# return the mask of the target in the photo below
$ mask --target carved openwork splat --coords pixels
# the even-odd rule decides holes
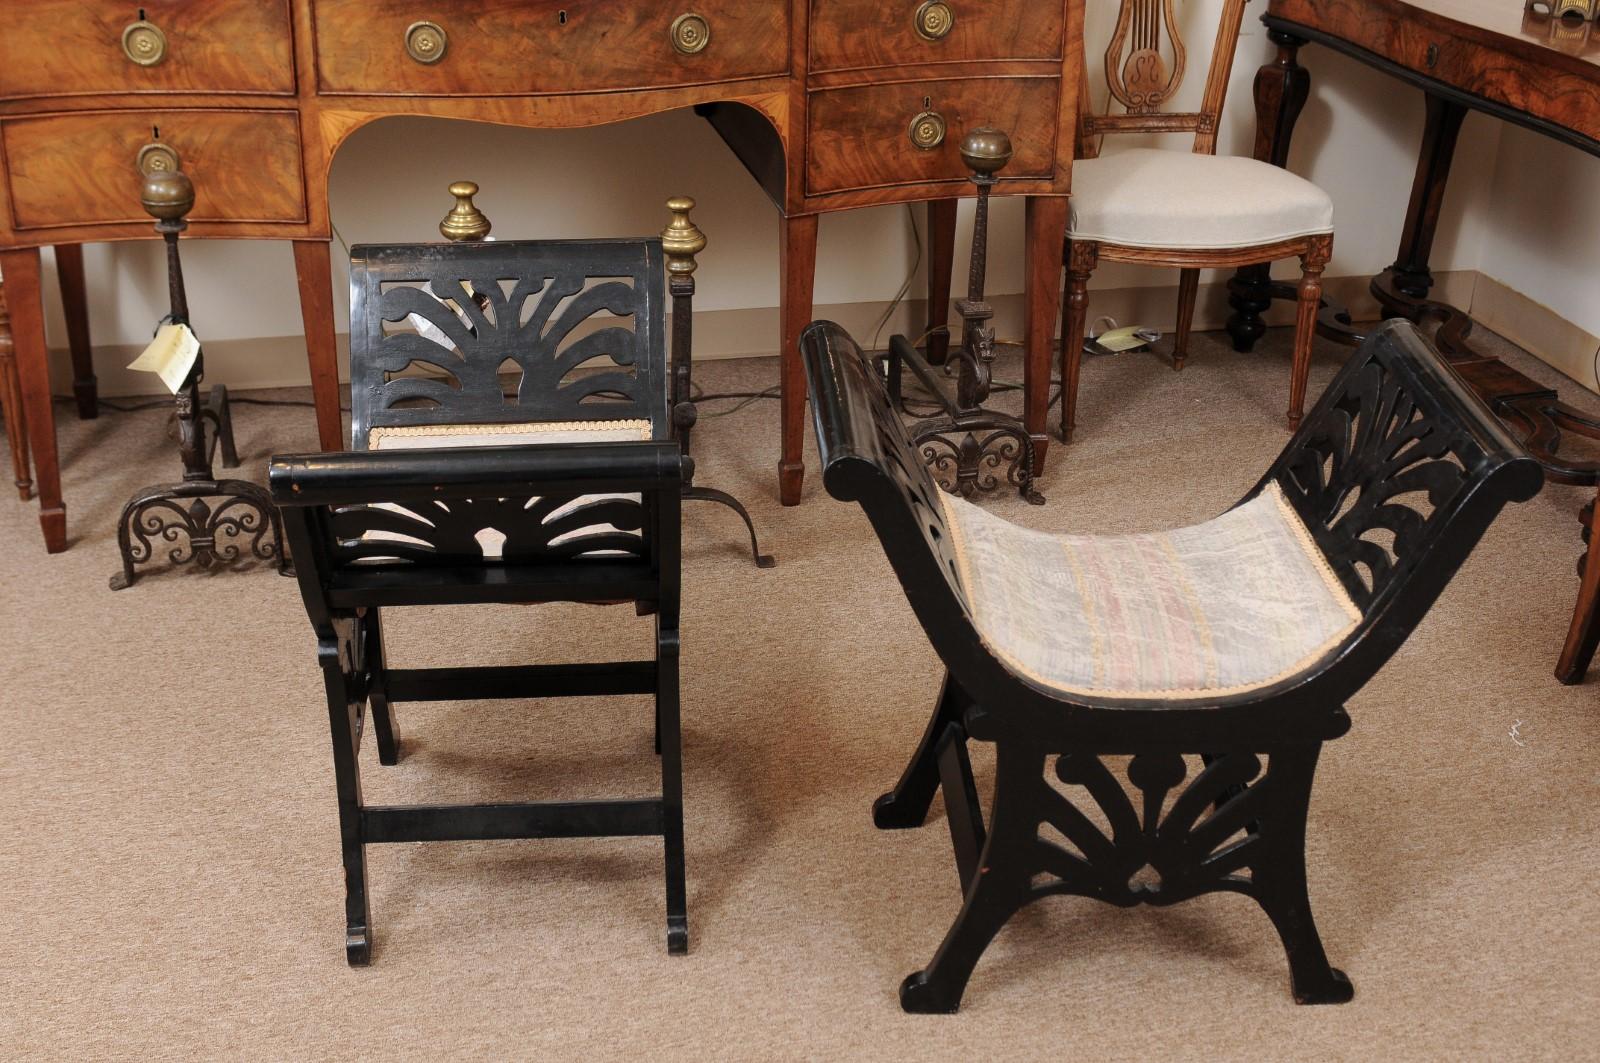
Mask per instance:
[[[1112,95],[1131,114],[1149,114],[1158,112],[1180,87],[1185,70],[1186,52],[1175,21],[1174,0],[1123,0],[1114,32],[1105,54],[1105,75]]]
[[[651,296],[665,285],[664,262],[658,240],[437,245],[421,260],[412,248],[357,247],[353,253],[352,397],[353,431],[357,448],[364,447],[371,428],[440,423],[467,424],[501,423],[513,418],[527,422],[646,418],[663,436],[665,374],[661,367],[663,303]],[[516,388],[510,397],[503,391],[509,379]]]

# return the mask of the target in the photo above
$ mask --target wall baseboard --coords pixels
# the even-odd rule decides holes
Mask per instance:
[[[1453,305],[1468,307],[1485,326],[1506,336],[1586,387],[1596,389],[1595,366],[1600,340],[1529,298],[1474,270],[1436,273],[1435,295]],[[207,379],[240,390],[309,386],[305,344],[300,335],[215,341],[206,344]],[[778,348],[779,315],[777,307],[698,311],[695,322],[695,356],[700,360],[774,356]],[[926,300],[907,300],[892,309],[880,302],[817,305],[813,316],[838,321],[864,344],[886,344],[890,334],[920,335],[926,326]],[[1145,324],[1165,332],[1172,330],[1178,291],[1175,285],[1091,290],[1091,315],[1111,317],[1121,324]],[[95,348],[94,359],[101,393],[109,398],[153,394],[153,377],[125,369],[142,349],[131,345],[108,345]],[[1364,277],[1328,277],[1324,287],[1329,298],[1347,307],[1356,321],[1375,321],[1380,314]],[[1199,330],[1221,329],[1229,313],[1225,277],[1201,284],[1194,327]],[[1023,296],[1019,293],[993,296],[997,337],[1015,341],[1023,334]],[[70,392],[70,363],[65,351],[52,350],[52,378],[57,394]],[[1269,325],[1292,325],[1294,306],[1278,301],[1267,315]],[[347,380],[348,335],[338,336],[341,380]],[[960,322],[952,309],[950,322]]]

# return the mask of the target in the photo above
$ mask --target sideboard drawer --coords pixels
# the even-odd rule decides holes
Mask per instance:
[[[811,0],[809,69],[816,71],[973,60],[1034,60],[1062,58],[1064,5],[1058,0],[938,0],[937,4],[916,0]]]
[[[147,110],[18,117],[0,123],[8,169],[13,220],[16,230],[149,220],[141,204],[138,156],[159,128],[159,142],[175,153],[181,169],[194,181],[196,199],[190,221],[300,222],[306,217],[297,116],[288,111]]]
[[[142,0],[142,4],[108,0],[31,0],[6,4],[4,33],[0,33],[0,98],[141,92],[194,92],[294,94],[295,84],[288,0]]]
[[[331,93],[451,95],[502,95],[654,88],[787,74],[789,66],[787,0],[358,0],[317,0],[315,11],[320,90]]]
[[[1054,77],[1016,77],[1012,78],[972,78],[865,86],[815,91],[809,95],[807,119],[807,193],[813,195],[865,188],[954,180],[969,175],[957,147],[966,130],[991,125],[1010,134],[1015,154],[1001,177],[1054,179],[1060,80]],[[945,128],[942,139],[933,147],[920,147],[913,140],[913,127],[924,113],[931,115]],[[930,120],[920,124],[923,132],[935,128]]]

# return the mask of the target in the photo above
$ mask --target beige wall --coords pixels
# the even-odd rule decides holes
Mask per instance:
[[[701,201],[696,216],[712,242],[703,258],[698,309],[723,312],[713,354],[771,353],[777,349],[777,216],[774,208],[705,123],[686,111],[604,127],[550,132],[406,118],[385,120],[357,133],[336,159],[330,188],[333,223],[346,243],[429,240],[450,201],[442,190],[452,180],[471,177],[484,187],[480,202],[503,237],[621,236],[659,231],[667,196],[686,192]],[[1594,236],[1600,229],[1600,162],[1542,138],[1473,114],[1464,129],[1434,255],[1435,269],[1452,275],[1452,295],[1470,300],[1477,273],[1541,303],[1573,325],[1565,346],[1579,350],[1600,328]],[[1329,277],[1352,279],[1337,290],[1359,296],[1359,282],[1392,260],[1422,126],[1421,95],[1354,62],[1313,46],[1303,50],[1314,87],[1293,144],[1291,167],[1327,188],[1336,202],[1337,236]],[[210,378],[240,385],[303,383],[306,379],[291,256],[286,243],[196,241],[184,250],[194,320],[208,346]],[[925,284],[906,207],[881,207],[825,216],[821,224],[816,300],[820,310],[867,327],[913,272],[913,297]],[[86,255],[99,372],[107,394],[140,389],[140,379],[120,369],[165,309],[165,281],[156,244],[90,246]],[[1220,151],[1248,153],[1253,139],[1252,77],[1272,50],[1258,21],[1260,2],[1249,8],[1233,74]],[[1095,277],[1101,310],[1139,314],[1158,327],[1171,324],[1165,292],[1143,300],[1132,289],[1170,287],[1176,278],[1165,271],[1106,266]],[[1021,291],[1022,204],[1003,200],[992,223],[990,290],[1001,297]],[[1195,105],[1220,0],[1191,0],[1182,6],[1192,66],[1180,105]],[[1091,0],[1089,28],[1093,64],[1107,32],[1114,5]],[[335,305],[342,331],[347,323],[346,275],[335,244]],[[1199,323],[1213,326],[1225,312],[1220,285],[1210,285]],[[48,319],[53,347],[64,342],[59,306],[51,285]],[[1552,360],[1593,387],[1593,374],[1573,369],[1583,358],[1570,352]],[[967,252],[971,204],[964,204],[957,256]],[[1551,209],[1547,188],[1579,189]],[[1104,107],[1103,81],[1093,70],[1097,105]],[[907,324],[916,307],[906,307],[890,326]],[[1002,313],[1000,328],[1015,327],[1015,315]]]

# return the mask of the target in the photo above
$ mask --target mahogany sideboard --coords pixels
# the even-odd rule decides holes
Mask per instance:
[[[1436,341],[1458,374],[1473,387],[1541,462],[1550,481],[1589,486],[1600,484],[1600,461],[1571,453],[1571,437],[1600,440],[1600,421],[1560,402],[1556,391],[1473,349],[1469,316],[1428,296],[1433,283],[1428,263],[1459,131],[1469,109],[1531,129],[1600,158],[1600,25],[1525,11],[1517,0],[1272,0],[1262,18],[1278,53],[1258,71],[1254,86],[1257,109],[1256,157],[1284,166],[1294,125],[1309,93],[1309,72],[1298,63],[1300,49],[1310,42],[1355,58],[1424,93],[1426,124],[1395,262],[1372,282],[1372,291],[1388,314],[1440,321]],[[1600,641],[1600,509],[1593,500],[1580,513],[1585,546],[1574,613],[1555,671],[1562,683],[1580,682]],[[1242,272],[1229,284],[1235,313],[1228,323],[1236,345],[1246,350],[1262,330],[1259,314],[1277,293],[1264,271]],[[1327,322],[1335,333],[1348,331],[1332,314]]]
[[[67,542],[46,366],[38,247],[154,237],[138,201],[139,166],[181,166],[197,187],[190,236],[293,240],[320,442],[327,450],[342,448],[331,273],[328,175],[333,154],[354,130],[388,115],[426,115],[534,128],[594,125],[690,106],[707,118],[781,210],[782,436],[779,482],[785,504],[800,500],[805,387],[795,343],[810,315],[819,213],[874,204],[947,200],[970,189],[956,147],[965,129],[989,124],[1009,131],[1017,149],[999,191],[1027,196],[1027,424],[1041,460],[1081,57],[1083,0],[143,0],[6,0],[7,33],[0,35],[0,159],[6,188],[0,215],[0,273],[5,279],[47,548],[57,552]]]

